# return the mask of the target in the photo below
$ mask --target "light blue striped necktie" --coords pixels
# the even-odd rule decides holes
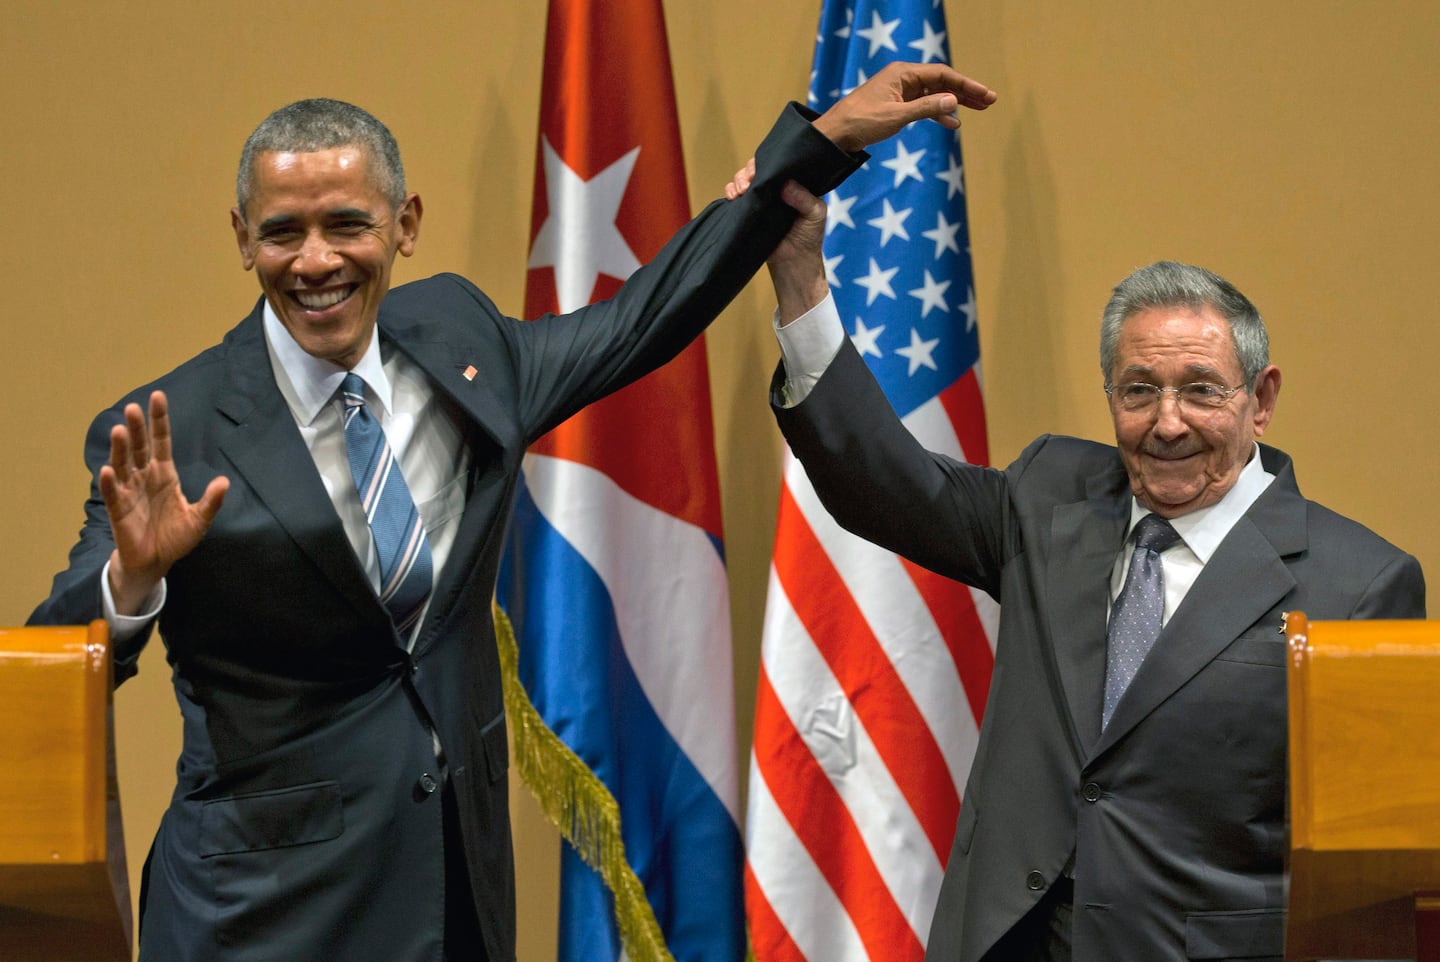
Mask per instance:
[[[379,423],[372,415],[364,398],[364,381],[353,372],[347,374],[342,385],[345,433],[349,465],[373,537],[380,567],[380,599],[389,612],[399,634],[407,638],[423,610],[432,586],[432,559],[424,527],[393,452]]]

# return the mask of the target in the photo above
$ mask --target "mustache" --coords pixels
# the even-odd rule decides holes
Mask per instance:
[[[1201,446],[1195,443],[1193,439],[1181,439],[1171,442],[1167,442],[1152,438],[1146,441],[1141,448],[1143,454],[1160,459],[1170,460],[1183,458],[1196,454],[1201,450]]]

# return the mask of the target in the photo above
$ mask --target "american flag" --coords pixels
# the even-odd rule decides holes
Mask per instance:
[[[526,458],[498,594],[518,637],[518,676],[543,722],[581,764],[578,776],[547,742],[519,747],[530,727],[512,711],[518,767],[552,815],[576,837],[592,865],[567,844],[562,852],[559,958],[564,962],[669,958],[738,962],[745,951],[729,612],[705,345],[703,337],[662,369],[587,408],[532,446]],[[570,311],[608,296],[690,218],[661,0],[550,0],[526,306],[527,316]],[[623,854],[602,840],[605,805],[617,806]],[[564,776],[564,784],[544,783],[531,766],[541,754],[540,767]]]
[[[760,962],[921,959],[985,705],[999,608],[989,597],[906,562],[840,530],[821,506],[799,463],[787,455],[765,620],[746,825],[746,904],[754,954]],[[988,463],[959,134],[924,121],[873,147],[868,164],[829,196],[825,261],[829,282],[847,331],[905,423],[926,447],[978,464]],[[947,32],[939,0],[826,0],[821,15],[809,96],[810,106],[822,111],[891,61],[948,62]]]

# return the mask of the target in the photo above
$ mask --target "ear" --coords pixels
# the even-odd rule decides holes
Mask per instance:
[[[1281,385],[1281,373],[1277,366],[1269,365],[1261,371],[1256,380],[1253,396],[1255,405],[1253,420],[1254,436],[1259,437],[1263,435],[1273,415]]]
[[[237,245],[244,270],[248,271],[253,269],[255,261],[249,228],[239,208],[232,208],[231,213],[232,228],[235,233]]]
[[[402,255],[408,257],[412,255],[418,236],[423,210],[423,204],[418,194],[412,192],[406,199],[398,212],[397,219],[401,232],[401,238],[398,250]]]

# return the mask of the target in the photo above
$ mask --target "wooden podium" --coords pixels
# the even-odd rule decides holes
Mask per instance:
[[[133,926],[115,777],[111,712],[112,674],[108,634],[103,621],[88,626],[0,629],[0,823],[0,959],[10,962],[130,962]]]
[[[1302,612],[1287,614],[1289,707],[1290,843],[1285,954],[1287,959],[1417,959],[1421,962],[1440,961],[1440,799],[1440,621],[1308,621]]]

